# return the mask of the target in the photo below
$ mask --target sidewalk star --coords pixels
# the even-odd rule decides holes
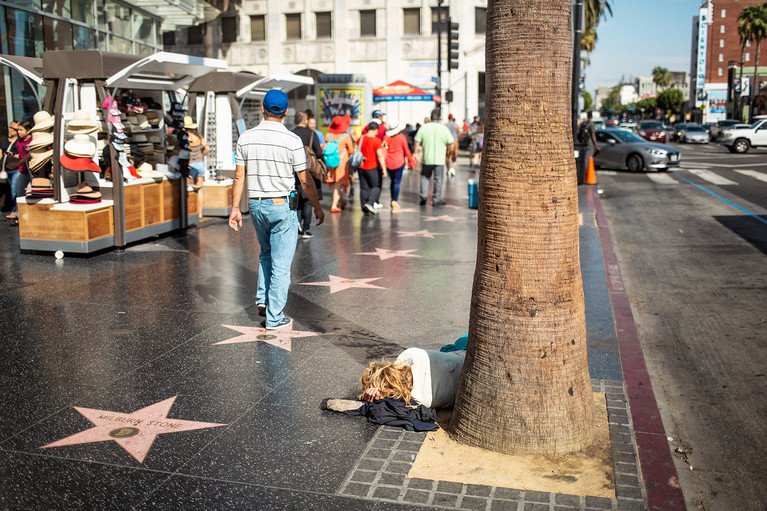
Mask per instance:
[[[454,222],[458,219],[456,217],[452,217],[448,215],[443,215],[439,216],[425,216],[421,218],[425,221],[443,221]]]
[[[448,233],[433,233],[426,229],[419,231],[394,231],[401,237],[416,237],[433,238],[437,235],[445,235]]]
[[[376,252],[358,253],[353,253],[356,255],[369,255],[378,256],[380,260],[384,260],[397,257],[423,257],[416,254],[411,254],[411,252],[415,252],[418,249],[402,250],[392,250],[380,248],[375,248]]]
[[[375,278],[353,279],[331,275],[329,275],[329,281],[325,282],[299,283],[302,285],[329,286],[331,294],[340,291],[351,288],[383,289],[387,289],[385,288],[368,283],[370,282],[381,279],[381,277]]]
[[[140,463],[144,460],[157,435],[215,427],[225,426],[228,424],[209,423],[167,418],[167,414],[178,395],[130,413],[126,413],[77,407],[72,407],[96,426],[41,447],[45,448],[99,442],[112,440],[117,443]]]
[[[227,328],[237,331],[243,334],[226,340],[214,343],[213,345],[229,344],[251,342],[263,342],[287,351],[291,351],[293,338],[324,335],[320,332],[304,331],[293,330],[292,326],[287,329],[273,330],[266,330],[265,328],[227,325],[221,325]]]

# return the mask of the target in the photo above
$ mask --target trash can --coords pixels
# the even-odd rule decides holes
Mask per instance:
[[[468,190],[469,204],[469,208],[474,209],[478,209],[479,202],[478,193],[478,179],[468,179]]]

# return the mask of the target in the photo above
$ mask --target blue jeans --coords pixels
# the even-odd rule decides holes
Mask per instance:
[[[296,212],[289,209],[288,199],[249,199],[249,209],[260,246],[259,268],[256,303],[266,303],[266,326],[276,326],[284,317],[283,310],[287,301],[291,278],[291,267],[297,244],[298,222]],[[274,203],[282,200],[281,204]]]
[[[205,177],[205,162],[193,162],[189,164],[190,168],[190,172],[189,176],[190,178]]]
[[[11,195],[12,209],[13,212],[17,212],[16,198],[17,196],[17,186],[19,174],[18,170],[7,170],[8,179],[8,183],[10,188]]]
[[[387,172],[389,177],[391,181],[390,185],[391,199],[393,201],[398,201],[398,198],[400,191],[402,175],[404,167],[404,163],[403,165],[396,169],[391,169],[387,168]]]

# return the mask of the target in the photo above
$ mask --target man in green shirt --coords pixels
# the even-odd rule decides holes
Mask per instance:
[[[431,114],[431,121],[419,129],[415,137],[414,153],[418,153],[418,148],[422,145],[423,151],[420,192],[420,205],[425,205],[431,176],[434,175],[434,187],[432,197],[432,206],[445,206],[446,202],[440,199],[444,174],[444,167],[449,148],[453,145],[454,139],[448,128],[439,122],[441,117],[440,109],[434,109]]]

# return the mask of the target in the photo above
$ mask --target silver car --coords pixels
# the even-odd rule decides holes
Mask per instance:
[[[689,143],[701,143],[708,144],[710,141],[710,135],[706,131],[704,127],[696,124],[687,124],[681,131],[679,138],[680,142]]]
[[[614,167],[626,168],[631,171],[636,172],[645,169],[667,171],[669,167],[675,167],[679,166],[681,155],[679,150],[671,146],[647,141],[634,133],[625,130],[615,129],[597,129],[596,136],[600,151],[594,157],[594,165],[602,167]]]

